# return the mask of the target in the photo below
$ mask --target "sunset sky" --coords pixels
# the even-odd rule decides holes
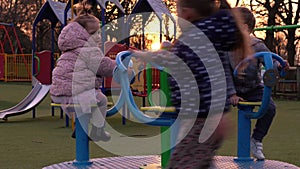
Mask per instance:
[[[159,25],[159,21],[154,19],[153,24],[148,24],[150,25],[146,26],[146,31],[148,31],[148,36],[153,36],[152,40],[153,40],[151,47],[152,49],[156,50],[160,47],[159,36],[158,37],[159,27],[156,25]],[[236,0],[228,0],[228,1],[233,8],[236,4]],[[240,0],[240,4],[243,1],[243,2],[247,2],[248,0]],[[171,35],[173,33],[173,29],[171,28],[170,27],[170,31]]]
[[[235,7],[236,3],[237,0],[226,0],[232,5],[230,6]],[[250,0],[240,0],[239,3],[239,5],[243,4],[241,3],[250,4]]]
[[[230,6],[235,6],[236,0],[228,0],[228,2],[232,5]]]
[[[233,8],[236,4],[236,1],[238,0],[227,0],[231,5]],[[242,2],[244,2],[248,4],[251,3],[249,1],[251,0],[240,0],[240,4]]]

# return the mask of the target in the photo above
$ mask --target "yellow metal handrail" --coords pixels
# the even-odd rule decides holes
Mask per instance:
[[[262,102],[239,102],[240,105],[244,105],[255,106],[261,106]]]
[[[148,107],[143,107],[139,108],[142,110],[140,111],[145,111],[160,112],[174,112],[176,111],[175,107],[167,107],[155,106],[152,106]]]

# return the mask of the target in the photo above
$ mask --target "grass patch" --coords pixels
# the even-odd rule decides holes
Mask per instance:
[[[65,119],[60,119],[58,109],[53,118],[51,115],[50,100],[49,95],[40,105],[37,109],[36,114],[37,118],[32,119],[31,112],[19,116],[9,117],[8,122],[0,121],[0,130],[1,134],[0,141],[0,160],[1,168],[10,169],[39,169],[45,166],[66,161],[74,160],[75,156],[75,140],[70,137],[71,133],[71,128],[65,128]],[[277,160],[291,163],[300,167],[300,134],[299,136],[300,127],[299,123],[300,119],[300,104],[296,101],[281,100],[276,102],[277,106],[277,114],[273,124],[268,135],[264,141],[264,149],[267,159]],[[0,89],[1,93],[0,100],[0,106],[1,110],[15,105],[27,95],[31,89],[31,83],[0,83]],[[123,135],[135,137],[149,137],[157,135],[160,128],[139,124],[128,120],[126,125],[122,125],[121,120],[121,116],[117,116],[108,118],[108,123],[114,127],[119,132]],[[230,114],[233,124],[232,132],[218,153],[219,155],[236,156],[236,113],[236,108]],[[116,156],[116,155],[106,151],[94,143],[90,143],[90,158],[96,158]],[[160,146],[160,143],[153,143],[153,145],[146,145],[144,154],[151,154],[151,151],[145,151],[153,146]],[[132,154],[137,153],[133,149]]]
[[[274,119],[271,127],[268,134],[263,141],[264,147],[264,152],[267,159],[277,160],[290,163],[300,167],[300,137],[299,132],[300,128],[299,124],[300,116],[300,102],[298,101],[279,100],[275,100],[277,107],[277,113]],[[224,143],[222,148],[218,151],[220,155],[225,155],[236,156],[237,148],[237,110],[235,107],[231,112],[230,116],[232,120],[233,127],[229,137]],[[255,120],[252,120],[252,129],[255,124]]]

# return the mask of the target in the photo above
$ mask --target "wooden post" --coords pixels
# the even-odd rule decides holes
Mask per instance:
[[[74,0],[71,0],[71,19],[75,18],[74,17]],[[66,22],[65,25],[67,24]]]
[[[300,100],[300,65],[297,65],[296,69],[297,69],[296,79],[297,81],[297,99]]]

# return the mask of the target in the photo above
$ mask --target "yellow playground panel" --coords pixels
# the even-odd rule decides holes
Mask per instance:
[[[4,80],[5,82],[14,81],[31,81],[31,68],[32,60],[31,62],[32,55],[30,54],[0,54],[0,62],[1,60],[0,66],[1,64],[0,69],[1,73],[0,74],[0,80]]]
[[[10,54],[0,53],[0,80],[5,82],[9,82],[16,81],[14,82],[21,81],[31,81],[32,79],[32,54]],[[55,60],[59,57],[59,53],[55,53],[54,56]],[[42,66],[37,64],[39,66],[35,66],[37,67]]]

